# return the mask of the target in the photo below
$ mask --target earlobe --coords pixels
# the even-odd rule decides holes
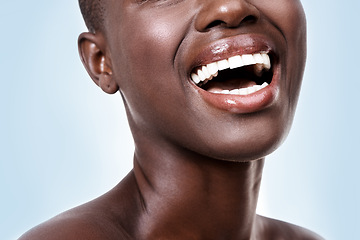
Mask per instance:
[[[78,43],[79,53],[82,61],[86,69],[90,76],[93,80],[103,91],[107,93],[112,94],[117,92],[119,87],[112,75],[111,63],[110,58],[106,55],[106,51],[105,46],[106,46],[105,41],[103,37],[100,33],[95,34],[89,33],[82,33],[79,37]]]
[[[113,94],[117,92],[119,89],[119,88],[116,82],[112,79],[112,75],[107,73],[102,73],[99,77],[98,84],[101,89],[105,92],[109,94]]]

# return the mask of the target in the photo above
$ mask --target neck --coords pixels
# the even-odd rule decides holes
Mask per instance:
[[[162,146],[158,150],[152,144],[151,148],[136,149],[134,160],[134,174],[139,190],[143,211],[140,215],[139,228],[141,235],[140,239],[253,239],[256,213],[256,207],[264,159],[247,162],[228,162],[209,158],[186,151]]]

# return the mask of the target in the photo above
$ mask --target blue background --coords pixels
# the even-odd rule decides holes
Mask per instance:
[[[48,1],[43,0],[27,1],[1,1],[0,6],[1,51],[0,58],[1,85],[0,90],[0,187],[1,191],[0,206],[0,227],[1,239],[14,239],[30,228],[65,210],[90,200],[109,190],[131,169],[133,145],[119,94],[108,96],[93,84],[82,66],[77,53],[77,35],[85,29],[76,0]],[[258,212],[267,216],[284,220],[309,228],[329,239],[360,239],[360,226],[359,155],[359,99],[360,80],[358,72],[360,58],[359,45],[360,1],[304,0],[303,4],[307,13],[308,25],[308,58],[302,91],[294,124],[287,141],[273,154],[267,158],[259,203]]]

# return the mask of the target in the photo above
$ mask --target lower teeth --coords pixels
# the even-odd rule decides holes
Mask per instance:
[[[255,85],[250,87],[237,89],[229,90],[210,90],[208,91],[214,93],[219,94],[224,94],[241,95],[248,95],[252,93],[256,92],[268,86],[269,84],[265,82],[261,85]]]

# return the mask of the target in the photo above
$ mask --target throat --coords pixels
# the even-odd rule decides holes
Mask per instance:
[[[165,239],[189,239],[189,236],[197,236],[197,239],[225,239],[242,239],[250,239],[256,217],[256,207],[263,166],[263,160],[241,163],[233,163],[218,161],[209,161],[199,159],[195,161],[176,161],[174,166],[158,165],[156,170],[147,169],[135,170],[135,176],[138,181],[141,197],[146,207],[144,222],[144,226],[150,235]],[[142,179],[154,180],[145,184],[141,184]],[[174,238],[173,233],[177,234],[178,238]],[[169,233],[170,235],[162,235],[162,233]],[[141,164],[135,164],[135,168]]]

